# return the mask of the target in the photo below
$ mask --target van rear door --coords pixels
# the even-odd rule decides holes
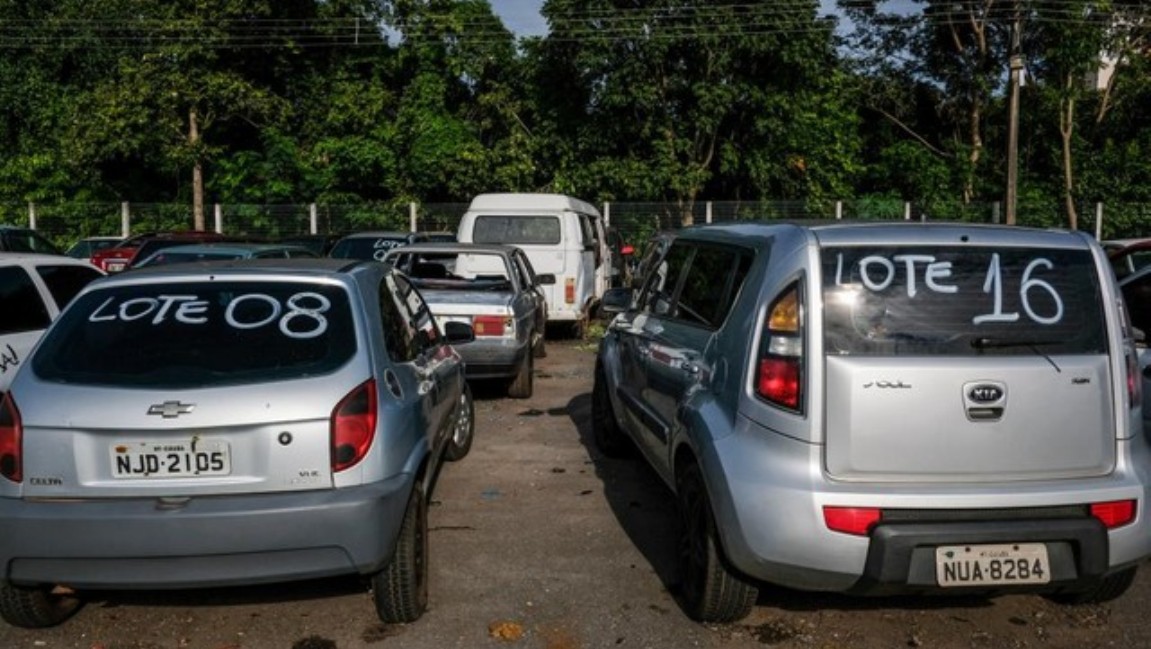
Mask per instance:
[[[826,395],[826,469],[835,479],[935,482],[968,482],[994,480],[1034,480],[1104,475],[1115,465],[1117,428],[1112,363],[1097,267],[1090,249],[943,246],[826,248],[822,253]]]

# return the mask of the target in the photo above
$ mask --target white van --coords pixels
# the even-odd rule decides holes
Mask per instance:
[[[458,227],[457,239],[462,242],[512,244],[524,250],[537,274],[555,274],[555,284],[543,286],[548,303],[548,321],[570,323],[577,333],[581,332],[609,284],[610,256],[602,217],[597,209],[585,201],[559,194],[519,193],[492,193],[475,196]]]

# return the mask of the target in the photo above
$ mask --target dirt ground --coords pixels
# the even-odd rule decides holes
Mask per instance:
[[[477,437],[470,456],[445,468],[432,498],[430,609],[416,624],[388,627],[377,622],[367,589],[356,578],[257,588],[183,592],[93,593],[73,620],[51,630],[27,631],[0,624],[0,649],[334,649],[402,647],[408,649],[507,647],[517,649],[737,648],[896,649],[1151,647],[1151,569],[1143,569],[1131,592],[1107,606],[1061,607],[1040,597],[859,599],[765,588],[752,615],[736,625],[702,626],[687,619],[676,603],[675,512],[669,493],[639,461],[601,458],[591,441],[590,404],[594,346],[578,341],[549,342],[549,356],[536,362],[535,393],[529,400],[509,400],[487,389],[477,392]]]

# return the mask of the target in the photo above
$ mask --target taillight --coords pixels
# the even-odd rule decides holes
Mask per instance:
[[[882,518],[881,510],[876,508],[839,507],[824,506],[823,513],[825,524],[830,530],[847,534],[862,536],[866,536],[870,531]]]
[[[19,413],[9,391],[0,400],[0,475],[7,479],[17,483],[22,481],[22,426]]]
[[[512,319],[506,316],[484,315],[473,316],[473,326],[475,337],[488,336],[503,336],[507,330],[512,327]]]
[[[758,395],[773,403],[794,410],[801,410],[803,401],[803,349],[800,290],[798,285],[794,285],[771,304],[765,323],[756,370],[755,390]]]
[[[565,302],[569,304],[574,304],[576,299],[575,286],[575,278],[571,277],[567,277],[565,280]]]
[[[1126,362],[1126,380],[1130,406],[1129,407],[1133,409],[1141,407],[1142,403],[1141,387],[1142,381],[1137,355],[1133,352],[1129,351],[1125,356]]]
[[[1136,505],[1136,500],[1124,500],[1090,504],[1091,515],[1103,523],[1107,529],[1113,529],[1127,524],[1133,521],[1135,517]]]
[[[360,462],[367,454],[374,438],[378,413],[375,381],[372,379],[365,382],[349,393],[334,409],[331,419],[331,465],[334,472],[345,470]]]

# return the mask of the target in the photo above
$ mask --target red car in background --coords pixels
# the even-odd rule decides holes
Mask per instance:
[[[142,260],[156,251],[166,247],[195,243],[233,240],[220,233],[209,231],[174,231],[172,232],[152,232],[133,235],[117,245],[94,252],[90,258],[92,264],[107,273],[115,273],[131,268],[136,260]]]

